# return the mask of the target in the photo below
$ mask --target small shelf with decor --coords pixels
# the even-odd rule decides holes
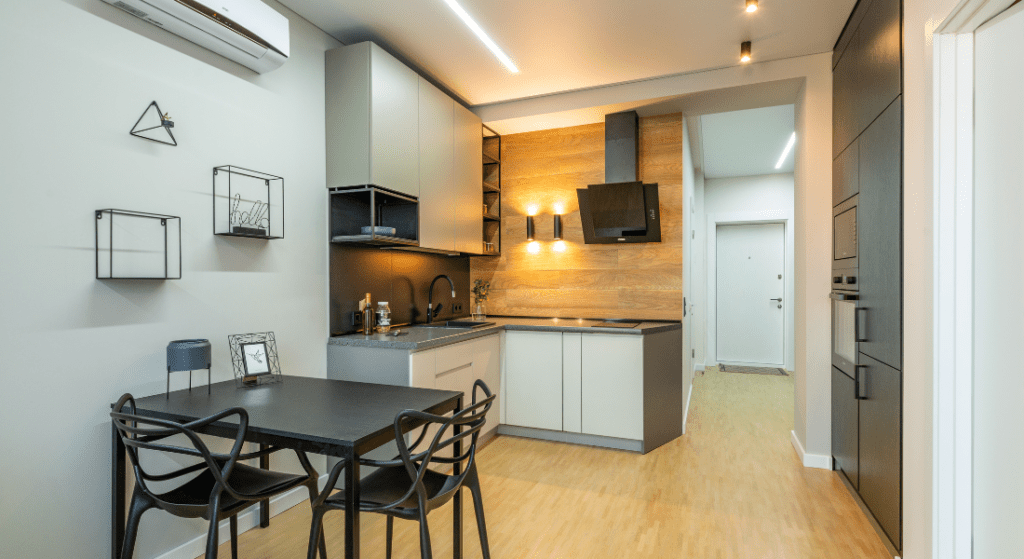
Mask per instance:
[[[220,236],[242,237],[264,239],[284,239],[284,179],[278,176],[230,165],[213,168],[213,220],[214,234]]]
[[[483,139],[482,168],[483,178],[483,190],[482,194],[484,211],[482,216],[483,238],[484,245],[483,250],[483,255],[494,256],[500,255],[501,247],[500,239],[501,235],[501,135],[485,125],[482,127]]]
[[[181,249],[181,218],[175,216],[114,209],[95,210],[96,279],[105,280],[136,279],[147,280],[164,280],[181,279],[182,262]]]
[[[352,187],[337,187],[329,188],[331,214],[330,219],[330,242],[338,244],[355,244],[379,246],[419,246],[418,219],[418,199],[407,195],[372,185]]]

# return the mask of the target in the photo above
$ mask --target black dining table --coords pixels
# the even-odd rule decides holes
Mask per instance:
[[[246,440],[258,444],[261,450],[272,446],[335,457],[349,461],[344,474],[345,520],[345,558],[359,558],[359,457],[395,439],[394,418],[400,411],[408,409],[441,415],[462,410],[462,392],[291,376],[283,376],[282,382],[253,387],[238,387],[234,380],[212,384],[209,389],[198,388],[145,397],[136,400],[136,414],[184,423],[209,416],[228,408],[241,407],[249,414],[249,424]],[[116,429],[112,427],[112,515],[111,558],[119,559],[126,525],[127,462],[125,448]],[[454,558],[460,559],[462,554],[462,497],[458,492],[453,499],[453,536]],[[228,420],[211,424],[198,432],[217,437],[235,438],[238,424]],[[269,527],[269,500],[260,503],[260,526]],[[270,455],[260,458],[260,467],[269,469]],[[461,454],[461,444],[456,442],[455,455]]]

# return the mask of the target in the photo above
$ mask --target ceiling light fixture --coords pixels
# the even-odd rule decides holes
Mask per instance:
[[[746,41],[741,44],[741,62],[750,62],[751,58],[751,41]]]
[[[780,169],[787,158],[790,152],[794,146],[796,138],[795,130],[790,137],[788,142],[782,154],[775,167],[775,169]]]
[[[456,0],[443,0],[473,32],[510,72],[515,73],[519,72],[518,68],[512,61],[497,45],[459,4]]]
[[[752,13],[758,10],[758,0],[746,0],[746,10],[748,13]]]

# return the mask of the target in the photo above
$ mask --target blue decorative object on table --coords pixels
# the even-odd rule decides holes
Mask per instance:
[[[191,371],[205,369],[208,373],[208,394],[210,390],[210,382],[212,358],[212,348],[208,339],[190,339],[186,340],[179,340],[170,342],[167,347],[167,394],[169,398],[169,387],[171,372],[189,371],[189,390],[191,390]]]

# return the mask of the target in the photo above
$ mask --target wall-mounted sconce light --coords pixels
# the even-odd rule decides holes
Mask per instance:
[[[746,12],[751,13],[757,11],[758,7],[758,0],[746,0]]]
[[[534,217],[531,215],[527,216],[526,227],[526,231],[527,241],[534,241]]]
[[[554,240],[562,240],[562,222],[561,215],[555,213],[554,218]]]
[[[746,41],[741,44],[741,62],[745,63],[750,62],[751,58],[751,41]]]

